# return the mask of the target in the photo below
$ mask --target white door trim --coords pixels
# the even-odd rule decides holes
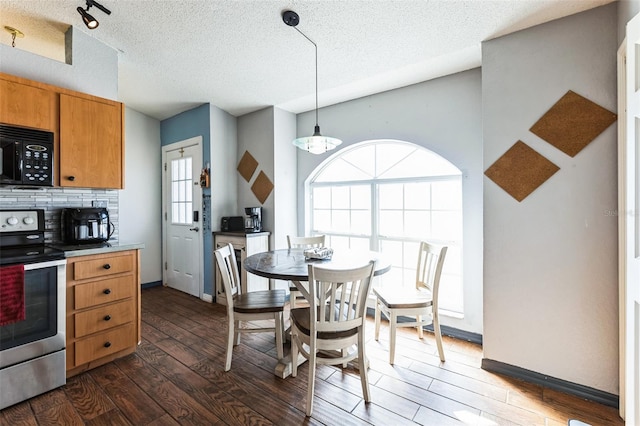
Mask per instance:
[[[640,14],[636,14],[626,25],[626,36],[618,51],[618,182],[619,204],[618,208],[619,226],[619,362],[620,416],[629,424],[640,424],[640,229],[640,212],[638,206],[640,202],[640,154],[637,142],[640,137],[637,121],[640,116],[640,94],[638,90],[640,70],[640,48]]]
[[[166,183],[165,173],[162,169],[162,258],[162,269],[163,285],[167,286],[167,271],[166,267],[167,263],[167,220],[168,214],[167,209],[168,189]],[[195,137],[162,146],[162,168],[166,164],[167,152],[176,150],[182,148],[196,145],[202,157],[202,152],[203,139],[201,135]],[[201,255],[198,260],[199,275],[200,277],[198,287],[199,298],[203,301],[204,291],[204,266],[203,262],[204,250],[204,243],[203,238],[204,232],[198,232],[199,250]],[[200,214],[202,222],[202,210]],[[205,228],[201,224],[200,228]]]

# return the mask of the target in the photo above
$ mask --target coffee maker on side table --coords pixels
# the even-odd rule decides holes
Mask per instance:
[[[262,232],[262,207],[245,207],[245,213],[246,216],[245,221],[245,232]]]

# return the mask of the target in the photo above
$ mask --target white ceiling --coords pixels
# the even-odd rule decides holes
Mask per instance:
[[[314,47],[300,33],[282,22],[281,12],[294,9],[300,16],[298,28],[318,44],[319,106],[333,104],[479,66],[481,42],[535,25],[609,3],[614,0],[258,0],[97,0],[112,12],[109,16],[93,6],[89,12],[101,23],[96,30],[87,30],[75,8],[85,5],[85,0],[0,0],[0,28],[11,26],[25,33],[25,38],[16,38],[16,47],[64,61],[64,33],[71,24],[119,52],[119,100],[134,109],[157,119],[164,119],[203,103],[210,103],[237,116],[272,105],[296,113],[313,109],[315,100]],[[0,43],[11,45],[11,34],[1,30]]]

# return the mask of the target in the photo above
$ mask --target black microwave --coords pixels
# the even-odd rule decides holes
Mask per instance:
[[[54,160],[54,136],[52,132],[5,125],[0,125],[0,156],[2,161],[0,165],[0,185],[39,186],[53,186]]]

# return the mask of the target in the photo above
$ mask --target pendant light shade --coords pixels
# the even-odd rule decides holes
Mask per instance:
[[[307,151],[314,154],[320,154],[333,149],[343,142],[339,139],[320,135],[320,126],[316,124],[313,136],[300,137],[294,140],[293,143],[296,147]]]
[[[343,142],[339,139],[321,135],[320,131],[320,127],[318,123],[318,84],[317,45],[313,41],[296,27],[299,22],[299,17],[297,13],[292,11],[285,11],[282,15],[283,21],[289,26],[293,27],[310,42],[314,45],[315,51],[315,108],[316,122],[313,135],[295,139],[292,143],[297,147],[314,154],[321,154],[334,149]]]

